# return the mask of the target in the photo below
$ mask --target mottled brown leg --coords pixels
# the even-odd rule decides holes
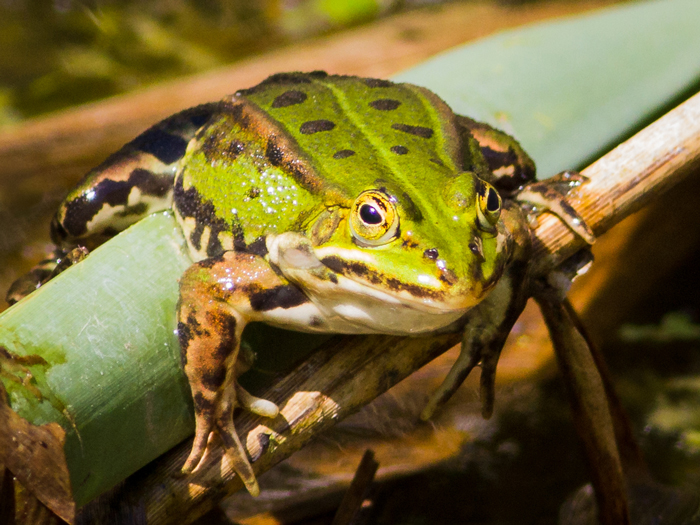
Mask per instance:
[[[238,405],[259,414],[272,417],[277,416],[277,407],[273,403],[253,397],[235,383],[241,367],[236,366],[242,333],[246,323],[259,317],[264,308],[270,310],[277,307],[274,301],[276,294],[300,294],[298,301],[305,301],[303,294],[276,274],[265,260],[255,255],[227,252],[221,257],[205,260],[190,267],[183,275],[180,285],[180,301],[178,311],[178,331],[185,372],[188,378],[194,399],[196,430],[192,450],[183,468],[184,473],[194,472],[201,464],[212,434],[217,434],[232,465],[253,495],[259,492],[254,473],[234,427],[233,412]]]

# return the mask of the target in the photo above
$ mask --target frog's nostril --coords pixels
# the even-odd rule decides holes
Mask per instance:
[[[425,250],[423,255],[427,258],[432,260],[436,260],[438,258],[439,254],[438,250],[435,248],[430,248],[432,249],[427,249]]]

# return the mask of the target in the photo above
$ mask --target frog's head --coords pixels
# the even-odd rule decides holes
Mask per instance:
[[[398,309],[427,312],[443,319],[432,326],[459,315],[479,302],[501,275],[510,250],[509,234],[500,220],[501,200],[495,189],[483,179],[490,173],[478,144],[447,105],[433,93],[414,85],[348,77],[296,75],[292,86],[290,77],[274,77],[245,96],[275,119],[280,127],[275,134],[274,150],[300,182],[314,197],[314,208],[298,223],[311,245],[285,252],[285,240],[272,241],[271,259],[291,281],[298,283],[316,303],[337,313],[354,311],[357,324],[371,325],[373,318]],[[374,323],[384,331],[391,318]],[[298,254],[287,259],[274,253]],[[404,324],[402,331],[412,331]],[[431,328],[424,323],[420,330]]]
[[[500,219],[501,199],[494,187],[469,173],[457,177],[444,188],[428,188],[435,194],[421,200],[431,203],[430,209],[423,209],[406,192],[395,192],[383,185],[363,190],[357,196],[333,235],[315,247],[315,253],[323,264],[338,274],[420,308],[446,310],[466,310],[479,302],[501,276],[509,251],[509,237]]]
[[[307,237],[311,242],[303,249],[304,255],[287,256],[298,251],[296,245],[281,258],[276,251],[273,258],[285,274],[319,303],[343,316],[352,315],[357,323],[370,328],[375,324],[385,331],[394,324],[397,332],[416,332],[435,329],[452,321],[483,299],[501,275],[510,252],[510,236],[500,218],[501,200],[493,186],[466,172],[427,199],[413,199],[405,192],[394,191],[385,185],[377,185],[359,192],[350,206],[327,208],[312,222]],[[412,310],[416,315],[405,315]]]

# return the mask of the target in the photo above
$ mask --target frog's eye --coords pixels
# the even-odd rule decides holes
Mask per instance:
[[[375,190],[369,190],[362,193],[355,201],[352,207],[349,221],[351,232],[356,242],[361,245],[376,246],[387,243],[398,235],[399,217],[395,205],[386,194]]]
[[[493,186],[484,181],[482,190],[477,192],[477,215],[480,228],[485,232],[495,234],[497,225],[501,211],[501,198]]]

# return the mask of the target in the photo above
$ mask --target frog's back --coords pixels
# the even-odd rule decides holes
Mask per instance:
[[[252,250],[264,246],[264,236],[281,231],[303,231],[325,210],[348,208],[359,193],[368,188],[382,186],[406,195],[418,211],[433,208],[429,189],[450,185],[450,180],[467,170],[485,178],[509,156],[482,155],[472,135],[489,137],[474,122],[454,115],[448,106],[432,92],[416,86],[375,79],[331,75],[317,72],[275,74],[255,87],[238,92],[219,103],[204,105],[175,115],[148,130],[87,175],[62,204],[53,223],[53,238],[59,245],[95,244],[156,210],[174,206],[195,259],[214,256],[227,249]]]
[[[410,181],[396,180],[408,173],[413,178],[421,174],[415,171],[429,171],[431,176],[453,176],[463,170],[462,146],[454,115],[449,107],[431,92],[420,87],[377,79],[348,76],[328,75],[322,72],[306,74],[276,74],[253,88],[239,92],[237,96],[251,101],[277,121],[291,137],[299,151],[309,158],[319,176],[337,186],[353,192],[360,187],[373,185],[377,179],[390,178],[399,184]]]
[[[223,101],[221,113],[200,132],[183,163],[182,174],[175,182],[175,208],[189,237],[191,249],[196,258],[210,257],[224,250],[262,246],[264,237],[270,233],[304,230],[320,213],[331,207],[349,208],[358,194],[367,189],[385,186],[410,196],[411,204],[420,209],[434,208],[435,195],[429,195],[424,188],[440,187],[466,170],[485,170],[484,164],[472,165],[472,150],[464,145],[465,136],[450,108],[434,94],[416,86],[375,79],[314,73],[290,73],[274,75],[253,88],[237,92]]]

